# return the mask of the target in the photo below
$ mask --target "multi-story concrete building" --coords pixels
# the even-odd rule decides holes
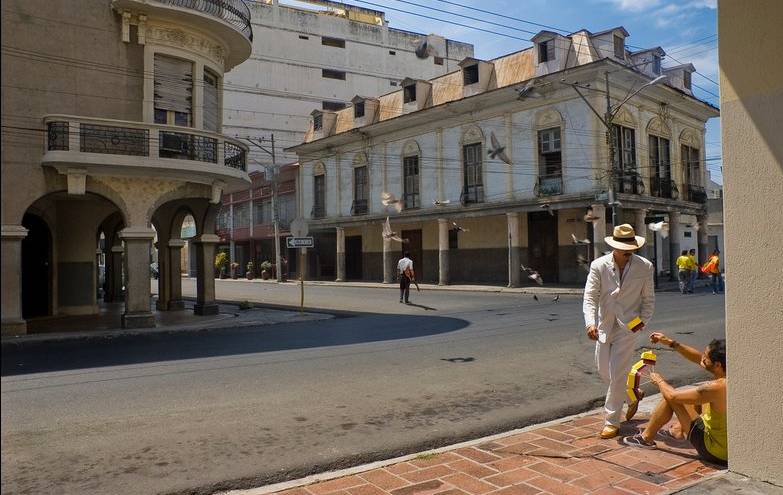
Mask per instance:
[[[300,157],[300,207],[319,243],[308,265],[309,277],[392,281],[395,262],[403,247],[382,237],[382,224],[389,215],[392,229],[408,240],[404,247],[412,253],[420,278],[445,284],[452,281],[524,283],[519,263],[536,268],[547,282],[581,284],[586,274],[577,261],[602,253],[612,191],[616,193],[617,222],[629,222],[651,241],[643,253],[658,260],[659,271],[669,271],[680,249],[697,246],[706,251],[706,229],[687,229],[698,223],[706,225],[704,147],[705,121],[719,114],[716,108],[694,97],[690,88],[691,64],[662,69],[662,48],[631,52],[624,46],[628,33],[621,27],[597,33],[581,31],[565,36],[545,30],[533,38],[534,46],[493,60],[464,59],[453,72],[429,80],[409,78],[402,81],[402,87],[374,99],[357,94],[351,108],[335,111],[316,109],[304,143],[291,148]],[[382,192],[390,192],[403,203],[401,214],[380,204]],[[658,219],[668,222],[669,237],[648,233],[645,225]],[[597,220],[587,223],[583,220],[589,207]],[[616,151],[610,166],[609,135]],[[612,107],[611,117],[606,115],[607,90]],[[592,249],[572,238],[592,240]]]
[[[150,266],[153,241],[156,237],[160,270],[158,309],[182,309],[180,278],[181,223],[188,214],[195,220],[198,291],[196,314],[217,313],[214,294],[215,225],[221,194],[250,184],[246,168],[246,145],[222,134],[222,89],[224,74],[251,56],[252,32],[249,12],[242,0],[98,0],[77,2],[35,0],[3,4],[2,102],[2,332],[25,332],[26,320],[40,316],[98,314],[98,258],[106,257],[105,301],[124,301],[123,326],[134,327],[155,325],[150,296]]]
[[[384,12],[325,0],[298,2],[296,6],[270,0],[250,3],[254,39],[251,57],[226,76],[224,87],[223,129],[226,134],[238,137],[265,138],[268,151],[272,151],[269,139],[274,134],[276,164],[289,164],[296,161],[296,154],[283,152],[285,148],[302,142],[310,122],[312,109],[335,110],[349,106],[354,95],[377,96],[397,87],[403,76],[427,79],[453,71],[462,59],[473,55],[473,46],[438,36],[416,33],[390,28]],[[270,199],[261,192],[270,190],[269,183],[263,189],[260,183],[267,171],[260,170],[261,165],[271,165],[271,155],[251,146],[250,170],[258,170],[261,175],[255,176],[253,188],[224,198],[224,226],[220,248],[229,251],[231,261],[239,263],[239,271],[243,273],[248,261],[274,260],[274,245]],[[281,183],[281,217],[290,216],[295,188],[295,176],[287,177],[292,171],[284,171]],[[428,56],[417,55],[416,50],[426,39]],[[288,235],[287,222],[282,221],[281,240]],[[288,266],[292,271],[295,266],[295,257]]]

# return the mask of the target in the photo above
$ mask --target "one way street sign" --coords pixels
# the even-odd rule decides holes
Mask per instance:
[[[287,237],[286,240],[288,248],[314,248],[314,241],[313,237]]]

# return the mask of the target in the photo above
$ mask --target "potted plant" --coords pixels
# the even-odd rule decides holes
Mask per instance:
[[[265,261],[260,264],[261,274],[263,280],[268,280],[270,277],[272,267],[272,263],[267,260],[268,261]]]
[[[237,279],[238,277],[238,270],[240,265],[236,262],[232,262],[230,265],[230,271],[232,280],[233,279]]]
[[[218,275],[220,279],[226,278],[226,266],[228,262],[228,256],[226,252],[222,251],[216,255],[215,260],[215,268]]]
[[[254,263],[253,261],[249,261],[246,266],[246,277],[249,281],[254,279]]]

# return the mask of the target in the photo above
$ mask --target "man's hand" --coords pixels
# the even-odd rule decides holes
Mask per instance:
[[[589,339],[594,341],[598,340],[598,331],[596,326],[594,325],[588,325],[586,329],[587,336]]]
[[[661,383],[664,382],[665,384],[665,381],[661,374],[655,372],[651,372],[650,375],[650,381],[660,388]]]
[[[655,344],[659,342],[664,345],[671,346],[673,339],[669,338],[664,334],[660,332],[653,332],[650,336],[650,341]]]

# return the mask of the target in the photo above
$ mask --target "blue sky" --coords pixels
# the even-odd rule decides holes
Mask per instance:
[[[694,95],[719,107],[717,40],[716,0],[446,0],[370,0],[374,5],[358,0],[343,0],[347,3],[385,11],[390,27],[426,33],[435,33],[457,40],[473,43],[477,58],[492,58],[530,46],[531,42],[513,39],[472,29],[476,27],[527,39],[533,35],[526,31],[538,32],[541,27],[475,10],[479,9],[570,31],[584,28],[594,32],[621,25],[631,33],[626,43],[639,47],[662,46],[668,55],[664,62],[665,67],[691,62],[699,73],[693,76]],[[706,154],[713,179],[722,184],[720,170],[720,119],[712,119],[707,123]],[[417,6],[411,3],[486,20],[497,24],[488,24]],[[426,15],[470,26],[463,27],[391,9]],[[471,8],[462,8],[453,4],[467,5]]]

